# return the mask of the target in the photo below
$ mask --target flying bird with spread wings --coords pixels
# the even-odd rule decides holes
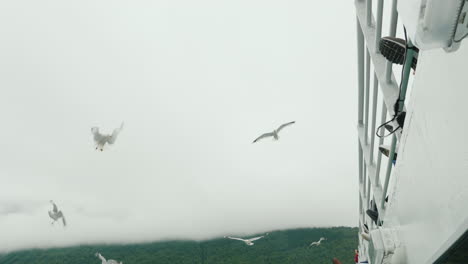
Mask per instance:
[[[291,125],[295,123],[295,121],[291,121],[293,122],[290,122],[283,124],[277,128],[277,129],[272,132],[265,133],[260,136],[253,141],[253,143],[255,143],[261,139],[268,137],[272,137],[275,139],[273,140],[278,140],[279,138],[278,134],[281,130],[287,126]]]
[[[59,211],[56,204],[51,200],[50,199],[50,203],[53,205],[53,209],[52,211],[48,211],[49,216],[54,220],[51,224],[53,225],[56,221],[61,218],[64,226],[66,226],[66,221],[64,216],[62,212],[63,211]]]
[[[252,242],[260,239],[264,237],[265,236],[261,236],[248,239],[237,238],[235,237],[226,236],[223,238],[227,238],[229,239],[243,241],[246,245],[251,246],[255,244]]]
[[[320,245],[322,240],[327,240],[323,237],[322,237],[318,240],[320,241],[313,242],[308,246],[315,246],[313,245],[318,246]]]
[[[120,127],[121,128],[118,128],[114,129],[113,133],[110,135],[101,134],[98,127],[93,127],[92,126],[91,131],[93,135],[94,141],[96,145],[96,150],[100,150],[103,151],[104,146],[106,143],[109,144],[114,144],[117,138],[118,134],[122,131],[124,123],[122,123]]]

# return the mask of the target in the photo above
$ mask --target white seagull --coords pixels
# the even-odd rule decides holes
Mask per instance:
[[[55,203],[51,200],[50,199],[50,203],[53,205],[53,209],[52,211],[48,211],[49,216],[54,220],[51,224],[55,224],[54,223],[59,220],[58,219],[62,218],[63,225],[66,226],[66,221],[64,216],[62,212],[58,210],[58,209]]]
[[[276,140],[280,139],[279,138],[278,133],[285,127],[291,125],[295,123],[295,121],[291,121],[293,122],[290,122],[283,124],[277,128],[277,129],[272,132],[266,133],[263,134],[253,141],[253,143],[255,143],[261,139],[268,137],[272,137]]]
[[[323,237],[322,237],[318,240],[320,241],[313,242],[308,246],[314,246],[312,245],[319,246],[320,245],[322,240],[327,240]]]
[[[94,255],[101,259],[102,263],[103,264],[123,264],[123,262],[120,262],[120,263],[114,260],[110,259],[106,261],[106,259],[99,253],[97,253]]]
[[[113,135],[105,135],[100,133],[98,127],[93,127],[92,126],[91,131],[93,135],[96,146],[96,150],[100,149],[102,152],[104,147],[105,143],[110,144],[114,144],[116,140],[118,135],[121,131],[123,128],[123,122],[120,127],[115,129],[114,130],[112,134]]]
[[[265,236],[261,236],[248,239],[237,238],[235,237],[226,236],[224,237],[229,239],[243,241],[245,243],[247,244],[245,245],[251,246],[255,244],[252,242],[260,239],[264,237]]]

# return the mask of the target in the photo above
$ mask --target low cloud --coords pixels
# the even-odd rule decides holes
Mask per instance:
[[[30,215],[36,212],[41,206],[40,202],[34,201],[8,201],[2,200],[4,201],[0,201],[0,215],[4,216],[15,215]]]

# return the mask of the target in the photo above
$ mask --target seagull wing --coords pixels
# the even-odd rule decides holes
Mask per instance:
[[[96,253],[96,257],[97,255],[99,259],[100,258],[101,261],[105,263],[106,263],[106,259],[99,253]]]
[[[310,246],[317,245],[318,245],[318,242],[312,242],[310,245]]]
[[[281,130],[285,127],[291,125],[295,123],[295,121],[291,121],[293,122],[289,122],[281,125],[277,130],[278,134],[280,131]]]
[[[226,238],[235,240],[244,241],[245,243],[245,239],[233,237],[228,236],[228,237]]]
[[[51,203],[53,204],[53,213],[57,213],[58,211],[57,205],[55,203]]]
[[[109,144],[113,144],[115,142],[118,135],[121,131],[123,128],[123,124],[124,126],[123,122],[120,127],[121,128],[118,128],[114,129],[113,133],[112,134],[107,140]]]
[[[60,212],[62,219],[63,225],[66,226],[67,225],[66,220],[63,214]]]
[[[258,237],[254,237],[256,238],[247,239],[250,241],[255,241],[260,239],[264,237],[265,236],[260,236]]]
[[[103,135],[99,133],[99,128],[97,127],[92,127],[91,130],[92,135],[93,133],[93,138],[96,144],[97,143],[98,143],[102,141],[106,136]]]
[[[275,134],[272,132],[268,133],[265,133],[263,134],[253,141],[253,143],[257,142],[259,140],[264,138],[273,136]]]
[[[50,217],[51,218],[55,220],[55,215],[50,211],[48,211],[48,213]]]

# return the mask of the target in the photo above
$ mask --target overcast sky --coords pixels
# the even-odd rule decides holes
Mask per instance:
[[[358,211],[356,111],[356,24],[353,1],[218,0],[112,1],[17,0],[0,2],[0,112],[2,127],[0,134],[0,251],[31,247],[45,247],[98,242],[135,242],[175,238],[203,239],[224,235],[239,235],[295,227],[338,226],[356,226]],[[103,133],[111,133],[123,120],[125,126],[116,143],[102,152],[95,151],[90,128],[98,125]],[[67,217],[68,227],[51,226],[48,214],[52,198]],[[251,144],[257,136],[293,119],[297,123],[282,131],[278,142],[269,139]]]

